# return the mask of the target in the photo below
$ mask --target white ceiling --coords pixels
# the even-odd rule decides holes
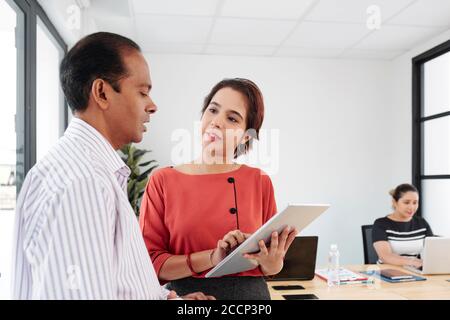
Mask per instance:
[[[91,0],[89,10],[99,30],[119,33],[132,38],[140,44],[145,52],[154,53],[174,53],[295,57],[378,59],[390,60],[450,28],[450,0],[198,0]],[[381,11],[381,29],[372,31],[365,25],[369,16],[366,11],[370,5],[377,5]]]

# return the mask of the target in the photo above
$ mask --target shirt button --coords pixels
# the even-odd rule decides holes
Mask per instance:
[[[236,208],[230,208],[229,212],[232,214],[235,214],[237,212]]]

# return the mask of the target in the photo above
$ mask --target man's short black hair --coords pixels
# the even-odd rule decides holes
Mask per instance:
[[[141,51],[140,47],[133,41],[117,34],[105,32],[99,32],[87,36],[78,41],[65,56],[60,65],[60,79],[62,88],[68,103],[73,112],[86,110],[93,81],[100,78],[111,84],[115,91],[120,92],[119,80],[127,76],[127,71],[122,58],[123,54],[130,50],[134,50]]]

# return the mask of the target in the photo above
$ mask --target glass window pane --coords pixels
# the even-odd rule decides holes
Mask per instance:
[[[435,234],[445,236],[450,236],[450,197],[448,196],[450,193],[450,180],[443,180],[424,180],[422,184],[422,198],[424,198],[422,210],[423,212],[423,216],[430,225]]]
[[[423,126],[424,130],[424,175],[435,175],[450,174],[450,116],[441,118],[425,121]]]
[[[69,124],[71,121],[73,117],[72,110],[71,111],[70,107],[67,106],[67,123]]]
[[[23,126],[21,122],[24,108],[23,103],[23,64],[23,15],[12,1],[0,1],[0,36],[1,50],[0,69],[2,73],[0,80],[0,86],[2,94],[2,104],[0,108],[0,224],[0,300],[9,298],[10,290],[10,272],[11,264],[13,227],[17,190],[23,178]]]
[[[63,133],[64,129],[64,103],[62,91],[59,82],[59,65],[63,55],[63,51],[54,39],[43,23],[38,18],[37,33],[37,49],[36,79],[37,83],[36,104],[36,161],[39,161],[47,152]]]
[[[450,111],[450,51],[424,64],[424,112],[424,116],[428,116],[438,114],[443,112]]]

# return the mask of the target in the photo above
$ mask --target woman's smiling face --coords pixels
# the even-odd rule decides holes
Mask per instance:
[[[417,211],[418,210],[419,200],[419,196],[416,192],[410,191],[405,193],[404,193],[398,201],[394,201],[393,205],[396,211],[401,217],[403,219],[408,220],[412,218]]]

